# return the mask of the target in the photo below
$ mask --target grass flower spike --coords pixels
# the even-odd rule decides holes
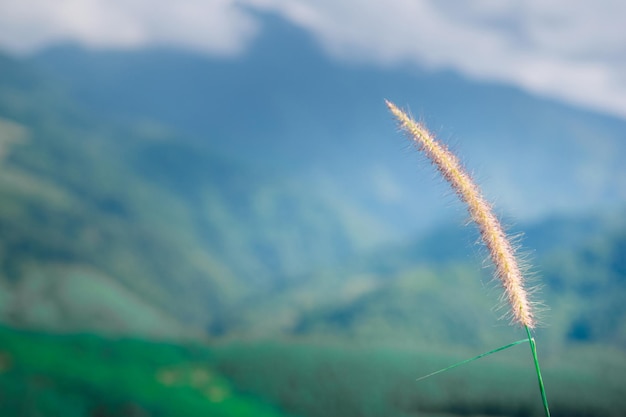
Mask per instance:
[[[436,141],[432,135],[420,124],[416,122],[391,102],[385,101],[392,113],[398,120],[402,129],[406,131],[421,151],[425,153],[442,175],[451,185],[461,200],[466,203],[472,219],[478,226],[481,236],[487,247],[491,258],[496,268],[496,275],[505,289],[505,293],[511,308],[514,321],[525,327],[533,328],[535,323],[526,291],[523,285],[523,276],[515,258],[513,247],[507,239],[502,227],[488,204],[482,196],[478,188],[461,166],[457,158],[442,144]]]
[[[401,127],[415,143],[420,151],[424,152],[441,174],[451,185],[458,196],[467,206],[472,220],[476,223],[496,269],[496,275],[504,288],[506,297],[510,305],[513,320],[525,328],[532,354],[544,409],[546,416],[550,416],[547,399],[538,361],[535,341],[531,334],[530,330],[535,324],[527,292],[523,284],[523,276],[516,260],[513,248],[506,236],[500,223],[494,214],[490,206],[481,194],[479,189],[462,167],[455,155],[444,145],[435,140],[425,127],[415,121],[391,102],[386,101],[388,108],[397,119]],[[519,344],[520,340],[453,365],[420,378],[420,380]]]

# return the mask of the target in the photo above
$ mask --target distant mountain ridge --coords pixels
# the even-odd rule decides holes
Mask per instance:
[[[224,333],[253,330],[309,332],[362,317],[363,329],[379,318],[376,311],[398,293],[406,295],[395,313],[406,315],[413,307],[410,290],[438,291],[435,275],[451,276],[455,283],[477,276],[462,243],[468,237],[454,229],[467,217],[463,208],[423,160],[405,152],[409,145],[396,129],[381,100],[386,97],[405,104],[420,99],[418,109],[431,128],[458,150],[508,224],[538,224],[551,217],[555,222],[540,227],[532,247],[570,248],[564,241],[585,239],[589,230],[579,224],[580,213],[594,213],[599,219],[623,206],[626,189],[624,121],[533,97],[510,87],[468,81],[452,73],[373,68],[328,60],[305,34],[279,20],[268,20],[266,33],[243,58],[217,59],[176,51],[97,52],[65,47],[54,48],[25,60],[0,55],[0,288],[0,317],[9,323],[54,328],[170,334]],[[614,290],[617,273],[598,260],[600,269]],[[584,335],[594,317],[582,317],[579,333]],[[414,287],[412,274],[418,271],[428,279]],[[619,254],[620,239],[604,245]],[[477,279],[472,291],[480,299]]]
[[[156,121],[204,141],[211,141],[214,148],[266,170],[295,178],[307,187],[336,191],[362,204],[382,223],[393,228],[393,233],[413,232],[451,215],[441,213],[441,196],[448,190],[431,181],[431,176],[418,167],[425,162],[405,154],[408,145],[397,131],[383,104],[384,97],[406,106],[458,152],[501,212],[519,219],[535,219],[562,212],[581,212],[602,206],[618,206],[626,200],[626,169],[622,161],[626,154],[626,121],[532,96],[509,86],[468,80],[451,72],[432,72],[413,67],[377,68],[353,62],[339,62],[328,58],[308,33],[278,18],[265,15],[263,32],[242,57],[218,58],[173,50],[157,49],[134,51],[91,51],[69,46],[47,49],[30,60],[62,83],[83,106],[115,120]]]

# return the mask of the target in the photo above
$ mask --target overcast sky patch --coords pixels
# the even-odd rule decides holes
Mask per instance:
[[[626,20],[626,2],[618,0],[478,0],[463,2],[448,0],[389,0],[384,2],[356,0],[55,0],[0,1],[0,47],[18,53],[27,53],[58,42],[73,41],[92,47],[135,48],[153,45],[164,45],[187,48],[210,54],[232,55],[242,53],[261,27],[253,10],[276,13],[312,33],[330,54],[339,59],[354,59],[378,65],[391,65],[407,61],[428,67],[454,69],[474,78],[507,82],[541,94],[626,117],[626,31],[622,23]]]

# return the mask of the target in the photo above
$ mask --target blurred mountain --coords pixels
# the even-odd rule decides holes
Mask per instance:
[[[521,230],[527,229],[527,248],[535,248],[548,282],[547,300],[568,294],[560,311],[558,341],[590,339],[622,344],[620,297],[623,292],[623,238],[618,233],[626,189],[626,121],[539,98],[506,86],[468,80],[452,73],[402,68],[376,68],[359,63],[330,60],[307,34],[277,19],[267,18],[264,34],[241,57],[215,58],[175,50],[90,51],[70,46],[51,48],[25,60],[0,55],[0,318],[11,325],[62,330],[86,329],[165,336],[210,334],[394,336],[482,344],[493,341],[488,332],[467,334],[469,320],[490,331],[494,315],[485,315],[500,292],[484,297],[490,274],[480,271],[482,255],[466,251],[477,237],[457,227],[467,215],[442,182],[432,181],[433,171],[421,158],[406,155],[407,145],[387,113],[382,98],[412,104],[414,112],[463,155],[507,222],[514,217]],[[588,301],[595,300],[573,316],[567,306]],[[599,287],[591,281],[597,272],[604,281]],[[597,319],[615,324],[594,328]],[[599,299],[612,299],[606,312]]]
[[[4,323],[60,330],[96,329],[100,331],[142,333],[160,336],[201,333],[226,305],[241,302],[252,294],[263,293],[314,267],[335,262],[353,253],[376,227],[365,215],[340,196],[321,195],[288,178],[280,178],[240,164],[220,155],[207,145],[154,125],[118,126],[81,109],[58,86],[28,64],[0,56],[0,139],[2,159],[0,163],[0,314]]]
[[[449,191],[432,178],[431,169],[419,170],[428,163],[407,154],[408,143],[397,132],[383,102],[384,97],[409,108],[459,154],[503,214],[524,220],[538,220],[547,215],[566,212],[581,212],[622,203],[626,200],[626,121],[537,97],[506,85],[468,80],[452,72],[421,69],[415,66],[382,67],[330,58],[309,34],[276,17],[264,16],[264,30],[244,55],[229,58],[202,56],[178,50],[155,49],[136,51],[92,51],[73,46],[61,46],[42,51],[30,59],[66,88],[83,107],[119,121],[141,121],[162,123],[267,172],[271,171],[327,193],[329,189],[361,204],[396,236],[409,234],[460,214],[452,210],[442,210],[441,197]]]
[[[228,327],[241,334],[287,334],[308,338],[336,339],[368,344],[382,343],[412,346],[470,346],[479,351],[523,336],[518,326],[508,326],[509,307],[502,299],[502,287],[494,279],[486,251],[477,241],[477,232],[473,228],[445,227],[407,243],[391,245],[354,258],[337,268],[316,270],[285,291],[274,294],[230,315]],[[626,311],[623,301],[626,296],[626,214],[623,209],[609,213],[597,213],[588,216],[551,218],[526,227],[527,233],[520,239],[520,256],[528,265],[527,284],[536,307],[539,327],[537,331],[545,349],[553,353],[573,344],[594,343],[626,349]],[[272,317],[271,321],[257,320],[262,317]]]

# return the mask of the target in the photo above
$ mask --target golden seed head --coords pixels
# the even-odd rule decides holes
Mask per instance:
[[[400,126],[414,142],[420,151],[424,152],[441,174],[451,185],[458,196],[467,206],[472,220],[477,224],[482,238],[494,263],[497,276],[504,288],[506,296],[510,305],[514,321],[529,328],[533,328],[535,324],[527,294],[523,284],[523,277],[517,262],[513,248],[506,236],[500,223],[494,214],[490,206],[484,199],[479,189],[462,167],[455,155],[433,137],[424,126],[416,122],[405,113],[392,103],[386,100],[389,109],[399,122]]]

